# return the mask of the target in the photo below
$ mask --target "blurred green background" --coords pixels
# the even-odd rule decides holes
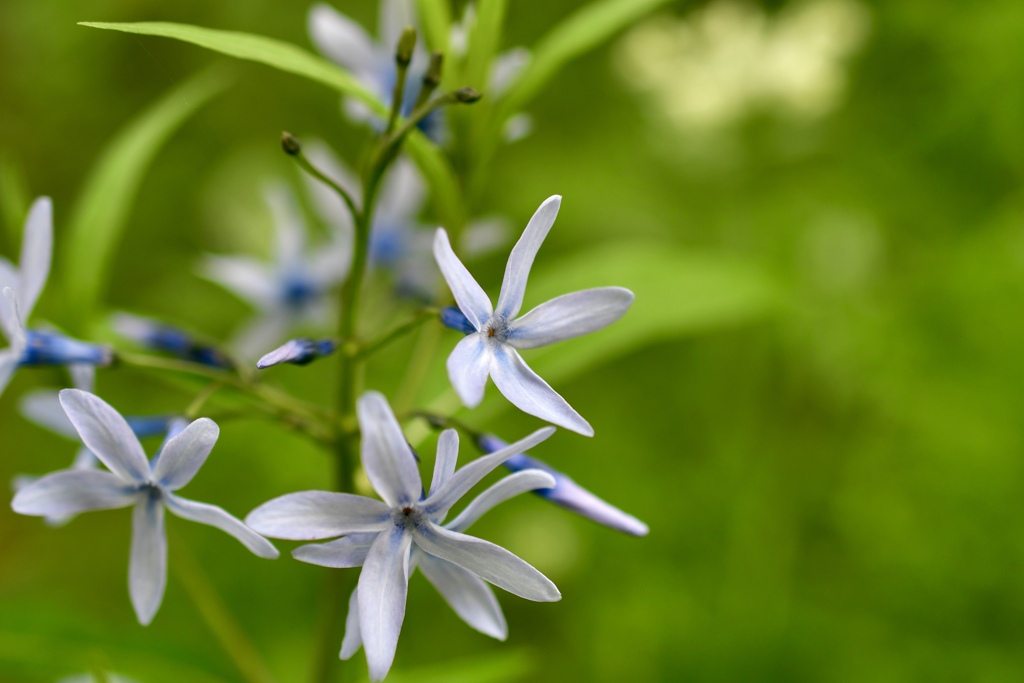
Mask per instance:
[[[1024,79],[1024,6],[1011,0],[950,3],[903,0],[843,5],[837,37],[795,25],[800,6],[785,2],[723,6],[717,2],[668,4],[654,18],[568,65],[530,106],[534,134],[498,151],[478,212],[506,215],[518,231],[541,200],[557,192],[565,197],[559,220],[537,262],[551,273],[581,250],[627,242],[679,257],[680,278],[697,273],[690,288],[644,280],[645,263],[619,264],[636,281],[608,281],[606,271],[578,265],[586,285],[633,286],[641,297],[619,327],[704,300],[713,314],[623,343],[554,385],[597,428],[592,441],[562,431],[535,454],[650,524],[647,539],[624,537],[528,496],[506,504],[480,523],[475,532],[521,555],[559,584],[564,600],[550,606],[499,595],[511,628],[507,644],[497,643],[465,627],[421,577],[415,577],[392,679],[423,681],[1018,681],[1024,678],[1024,481],[1021,413],[1024,271]],[[298,178],[276,141],[282,129],[325,139],[354,164],[368,133],[340,117],[337,94],[317,84],[167,40],[76,27],[76,21],[176,21],[274,36],[307,47],[304,4],[265,0],[97,0],[92,2],[5,0],[0,4],[0,142],[6,196],[53,196],[58,240],[90,169],[120,128],[169,89],[215,62],[228,69],[233,83],[175,132],[143,179],[109,275],[105,306],[157,316],[222,339],[250,314],[242,301],[193,275],[199,253],[266,249],[270,225],[259,201],[259,185],[269,177]],[[161,611],[148,629],[138,626],[126,595],[129,516],[122,511],[92,513],[56,530],[0,507],[0,681],[50,681],[95,667],[120,672],[142,682],[241,680],[174,576],[187,546],[282,682],[306,680],[328,570],[290,560],[260,561],[213,529],[169,519],[171,579]],[[185,495],[221,505],[239,517],[275,495],[329,484],[330,459],[304,440],[263,421],[225,422],[219,447]],[[763,37],[772,26],[783,53],[810,35],[849,42],[842,55],[794,49],[793,70],[821,56],[833,60],[832,81],[796,107],[784,94],[743,98],[778,74],[743,79],[707,70],[758,54],[749,27]],[[20,372],[0,400],[0,480],[67,467],[75,447],[17,417],[17,397],[35,386],[65,386],[60,371]],[[125,413],[168,412],[189,404],[189,386],[168,387],[158,376],[114,369],[100,372],[99,392]],[[503,46],[531,45],[582,0],[520,0],[509,7]],[[512,439],[538,426],[537,420],[499,408],[503,400],[490,386],[481,418],[465,420]],[[327,360],[316,371],[286,368],[267,378],[315,401],[329,402],[331,368]],[[67,312],[58,280],[72,255],[61,253],[37,315],[60,325]],[[370,381],[391,392],[412,347],[404,344],[374,362]],[[17,207],[6,206],[0,253],[16,255],[20,230]],[[458,335],[445,331],[425,390],[443,387],[443,357]],[[490,292],[500,283],[503,253],[473,267]],[[376,5],[337,6],[372,28]],[[729,294],[774,304],[729,307]],[[583,340],[563,343],[563,358],[589,348]],[[704,109],[699,99],[743,91]],[[361,653],[349,668],[365,676]],[[721,47],[725,58],[700,61]],[[527,306],[544,298],[528,289]]]

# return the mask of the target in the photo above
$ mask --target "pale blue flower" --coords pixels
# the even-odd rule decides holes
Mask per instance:
[[[552,299],[519,317],[528,276],[536,254],[556,218],[561,198],[556,195],[546,200],[536,211],[509,257],[497,305],[493,308],[487,295],[452,250],[446,231],[439,227],[434,240],[434,255],[460,309],[474,330],[457,344],[447,362],[448,375],[456,392],[467,407],[475,407],[482,401],[488,375],[508,400],[525,412],[584,435],[593,436],[593,429],[566,401],[525,364],[517,351],[539,347],[599,330],[622,317],[634,299],[633,293],[621,287],[604,287],[579,291]]]
[[[337,347],[335,341],[330,339],[322,340],[314,340],[307,338],[297,338],[289,341],[280,347],[264,355],[257,363],[257,369],[265,369],[279,364],[286,363],[298,365],[305,365],[318,358],[333,354]]]
[[[65,389],[60,394],[61,404],[83,442],[109,470],[71,469],[51,473],[24,487],[14,497],[12,508],[20,514],[48,517],[70,515],[92,510],[113,509],[133,506],[133,526],[129,573],[130,597],[140,624],[149,625],[162,602],[167,576],[167,548],[164,521],[164,507],[177,516],[216,527],[235,537],[259,557],[276,558],[279,553],[268,541],[221,508],[179,497],[175,492],[190,482],[210,453],[219,435],[219,427],[206,417],[196,420],[167,440],[158,454],[150,461],[128,423],[118,412],[93,394],[74,389]]]
[[[396,48],[404,28],[417,24],[411,0],[381,0],[378,26],[379,42],[371,37],[361,25],[328,5],[319,2],[310,9],[308,17],[308,30],[315,47],[329,59],[346,69],[386,106],[390,107],[397,74],[395,59]],[[401,114],[408,117],[417,98],[428,61],[421,39],[417,44],[408,73]],[[347,96],[344,100],[344,111],[351,120],[359,122],[367,121],[380,132],[386,123],[363,102]],[[442,113],[436,109],[417,125],[423,132],[437,142],[444,135]]]
[[[245,520],[254,529],[270,537],[294,540],[318,540],[343,536],[334,542],[302,546],[294,551],[295,559],[329,567],[363,567],[350,607],[342,657],[349,657],[363,644],[372,681],[383,680],[392,664],[404,615],[409,576],[418,565],[463,618],[474,627],[499,638],[505,635],[504,618],[484,580],[535,602],[561,599],[556,587],[536,569],[501,547],[462,533],[479,516],[508,497],[538,486],[552,486],[551,476],[541,472],[518,474],[488,489],[449,524],[443,524],[446,514],[463,495],[506,459],[546,439],[555,431],[551,428],[542,429],[507,448],[477,460],[455,472],[459,438],[452,429],[443,433],[438,445],[437,462],[429,494],[425,495],[413,452],[384,396],[370,391],[358,401],[357,411],[362,436],[361,457],[366,475],[384,502],[348,493],[309,491],[282,496],[255,509]]]
[[[265,197],[272,214],[275,230],[275,245],[272,261],[266,262],[247,256],[222,256],[208,255],[201,264],[200,274],[230,290],[253,306],[259,312],[236,337],[235,347],[244,358],[254,358],[281,343],[295,327],[303,325],[323,327],[329,323],[333,306],[331,291],[347,277],[351,262],[352,236],[350,223],[325,221],[330,234],[326,243],[309,244],[307,227],[292,195],[284,185],[274,184],[266,188]]]
[[[610,528],[635,536],[646,536],[649,530],[645,523],[599,498],[579,485],[567,475],[553,468],[546,463],[524,452],[513,456],[504,462],[504,466],[514,472],[541,470],[551,475],[555,486],[543,488],[537,488],[533,492],[553,503]],[[508,447],[506,443],[494,436],[484,434],[477,440],[481,449],[489,453]]]
[[[77,431],[67,416],[60,402],[58,391],[42,389],[31,392],[23,396],[19,402],[19,409],[23,417],[37,425],[53,433],[80,444],[70,469],[84,470],[100,468],[100,462],[87,446],[81,445],[81,440]],[[168,434],[174,421],[178,419],[172,416],[124,416],[135,435],[140,439]],[[40,477],[29,475],[16,475],[13,480],[13,489],[17,491],[38,480]],[[46,516],[47,523],[53,526],[59,526],[71,520],[75,515]],[[91,386],[77,386],[80,390],[91,391]]]
[[[34,200],[25,224],[20,260],[18,268],[0,256],[0,328],[10,344],[9,348],[0,351],[0,393],[4,391],[17,367],[56,365],[68,366],[72,373],[81,376],[91,376],[93,366],[111,364],[113,357],[112,351],[107,347],[74,340],[56,332],[26,328],[25,322],[30,318],[38,299],[44,288],[50,272],[53,243],[53,213],[51,200],[46,196]]]

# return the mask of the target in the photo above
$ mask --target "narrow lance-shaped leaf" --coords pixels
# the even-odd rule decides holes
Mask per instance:
[[[447,55],[449,51],[449,43],[452,25],[451,11],[448,0],[417,0],[417,7],[421,23],[425,34],[426,42],[431,50],[440,51]]]
[[[8,236],[12,241],[9,253],[16,253],[15,247],[20,241],[25,220],[31,200],[23,171],[9,154],[0,154],[0,208]]]
[[[68,316],[80,329],[100,296],[113,254],[127,222],[130,210],[142,178],[158,151],[174,131],[203,104],[226,87],[224,76],[214,72],[206,72],[195,77],[174,89],[122,129],[110,144],[90,174],[69,218],[67,239],[63,241],[65,262],[65,283],[69,307]]]
[[[596,286],[618,285],[627,287],[637,295],[634,304],[622,320],[594,334],[527,351],[522,354],[531,367],[557,389],[567,381],[648,344],[745,322],[768,313],[781,301],[778,288],[768,276],[752,264],[736,258],[712,254],[683,252],[654,244],[625,243],[605,245],[553,263],[536,265],[527,288],[525,310],[561,294]],[[463,409],[460,402],[444,378],[438,375],[428,410],[442,414],[451,414]],[[482,425],[511,409],[511,403],[495,393],[473,412],[474,422]],[[414,448],[426,434],[425,430],[407,435]],[[445,345],[441,351],[442,357],[450,353],[452,347]]]
[[[469,38],[464,77],[466,84],[476,87],[486,94],[488,86],[487,80],[494,57],[499,49],[507,4],[506,0],[481,0],[477,4],[476,21]]]
[[[373,93],[346,71],[326,60],[290,43],[259,35],[167,22],[113,23],[95,22],[81,22],[85,26],[136,34],[171,38],[196,45],[235,58],[259,63],[318,82],[346,95],[359,99],[380,116],[387,116],[387,106],[376,98]],[[412,132],[406,142],[406,148],[431,183],[439,216],[445,224],[460,225],[464,222],[457,180],[449,164],[439,149],[418,130]]]

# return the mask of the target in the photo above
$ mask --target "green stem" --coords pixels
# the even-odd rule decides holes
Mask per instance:
[[[356,350],[355,355],[359,358],[367,358],[396,340],[415,330],[421,325],[439,314],[439,309],[428,307],[419,310],[412,319],[392,329],[377,339],[367,343]]]
[[[185,589],[201,616],[248,683],[275,683],[275,679],[260,655],[259,651],[249,640],[192,554],[185,543],[176,543],[174,569],[176,577]]]

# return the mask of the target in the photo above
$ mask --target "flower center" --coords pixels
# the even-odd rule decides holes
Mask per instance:
[[[487,320],[480,332],[486,336],[488,341],[492,340],[496,342],[502,343],[507,340],[509,332],[507,322],[503,319],[495,316]]]

